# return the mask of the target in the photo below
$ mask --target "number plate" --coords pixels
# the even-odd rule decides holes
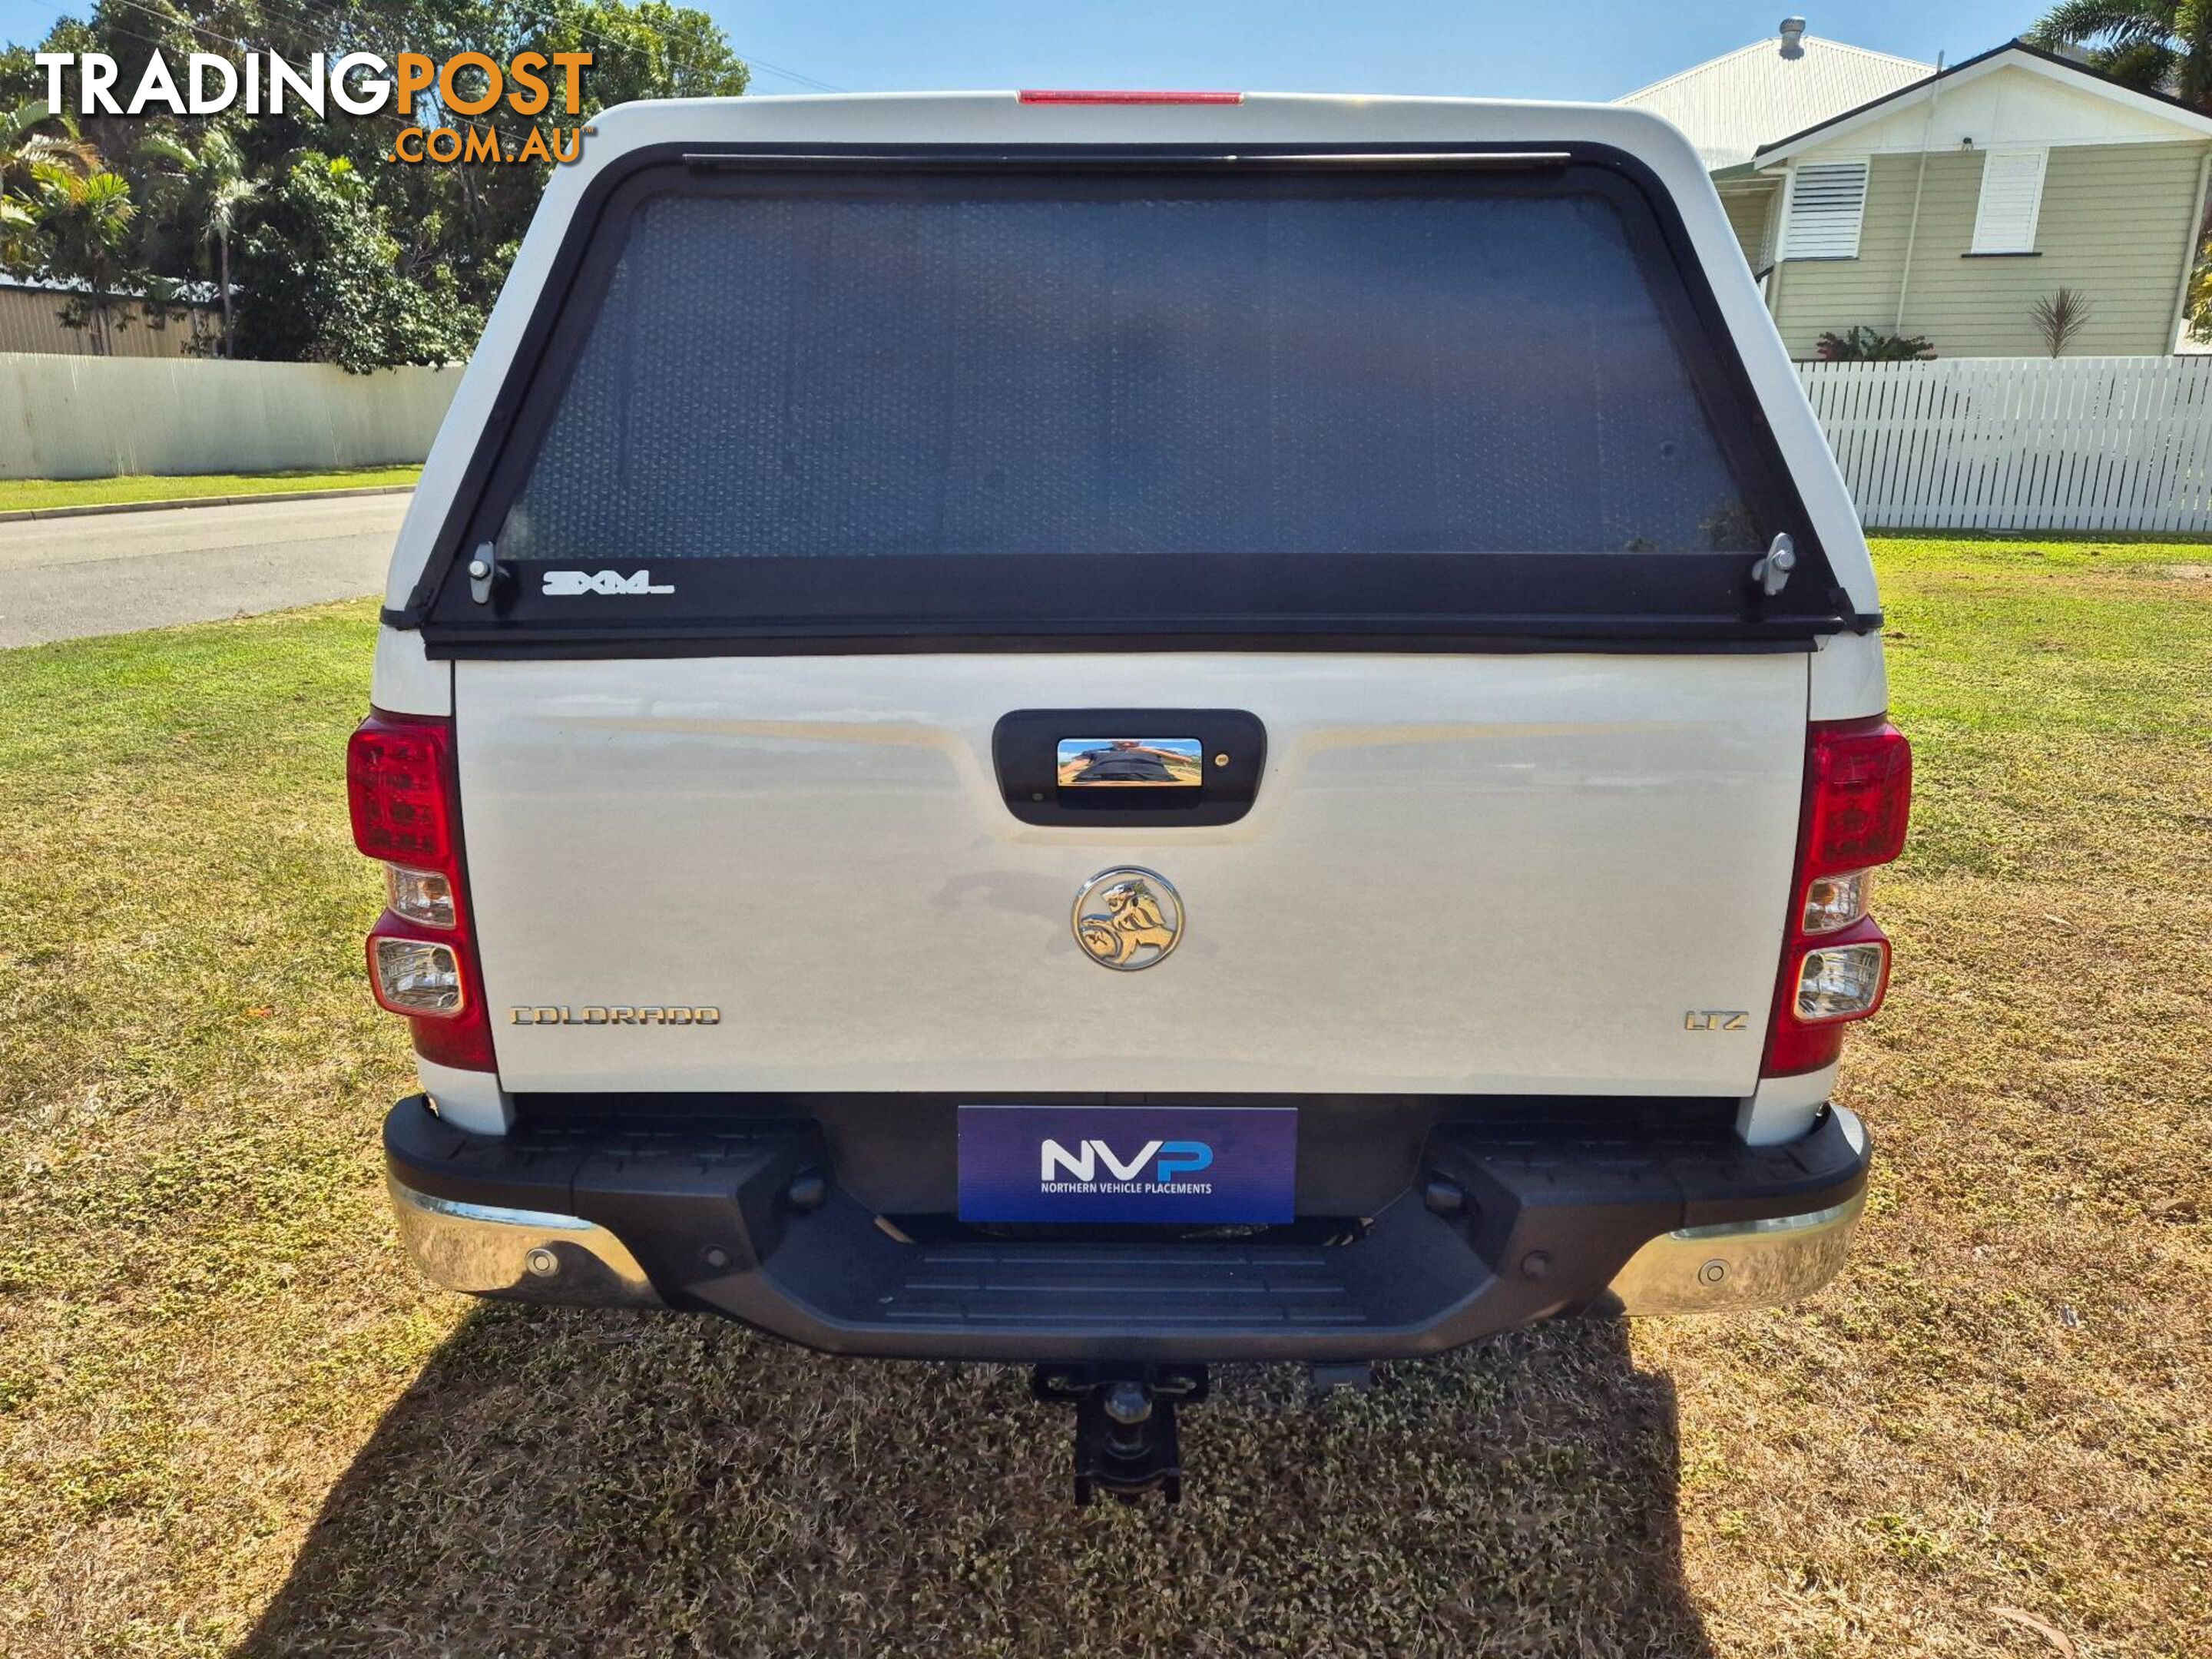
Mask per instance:
[[[1294,1218],[1297,1112],[1291,1108],[1115,1108],[971,1104],[958,1109],[959,1217],[965,1221],[1075,1223],[1277,1223]]]

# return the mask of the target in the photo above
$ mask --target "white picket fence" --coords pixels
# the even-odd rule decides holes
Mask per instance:
[[[1869,527],[2212,532],[2212,356],[2051,359],[1960,358],[1919,362],[1800,365],[1805,389]]]

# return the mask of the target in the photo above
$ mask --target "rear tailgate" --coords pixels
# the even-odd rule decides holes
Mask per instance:
[[[1754,1089],[1788,901],[1814,644],[1853,617],[1671,202],[1632,156],[1568,144],[1351,157],[1246,146],[1215,154],[688,155],[606,174],[547,297],[414,605],[432,657],[450,659],[470,885],[502,1084],[514,1091],[1361,1092],[1744,1096]],[[1198,819],[1145,806],[1073,812],[1060,782],[1010,799],[1000,723],[1025,715],[1029,740],[1123,743],[1165,775],[1154,741],[1197,737],[1167,717],[1257,722],[1251,753],[1202,756],[1200,796],[1255,781],[1249,810]],[[1146,972],[1105,972],[1077,942],[1078,890],[1124,865],[1180,896],[1182,937]],[[1778,592],[1753,574],[1784,535],[1798,563]]]
[[[1748,1093],[1753,1086],[1790,881],[1803,746],[1806,659],[1799,655],[942,655],[459,665],[461,788],[486,987],[494,1009],[565,1009],[578,1022],[608,1006],[715,1006],[715,1024],[500,1024],[495,1035],[502,1083],[513,1090]],[[1202,702],[1251,711],[1267,727],[1268,762],[1252,811],[1219,828],[1106,830],[1021,823],[1001,799],[990,742],[1000,717],[1018,708],[1188,706]],[[1186,934],[1171,957],[1140,973],[1103,972],[1075,943],[1070,907],[1086,878],[1120,863],[1156,869],[1181,893]],[[1691,1010],[1744,1010],[1742,1030],[1686,1030]]]

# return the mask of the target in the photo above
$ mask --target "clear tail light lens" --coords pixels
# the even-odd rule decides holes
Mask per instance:
[[[1820,947],[1807,953],[1800,964],[1795,1007],[1796,1018],[1807,1022],[1828,1022],[1867,1017],[1879,1006],[1887,975],[1888,949],[1885,940]]]
[[[388,866],[388,902],[394,914],[430,927],[449,929],[456,925],[457,915],[452,882],[444,873]]]
[[[1872,871],[1856,871],[1836,875],[1814,877],[1808,883],[1800,926],[1802,933],[1813,936],[1837,932],[1856,922],[1867,915],[1869,890],[1872,881]]]
[[[402,1014],[450,1018],[461,1013],[466,1000],[462,968],[458,955],[450,945],[404,938],[373,936],[369,942],[373,985],[378,1000],[386,1008]]]

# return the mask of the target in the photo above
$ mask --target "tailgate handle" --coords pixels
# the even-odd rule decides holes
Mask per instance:
[[[1257,717],[1242,709],[1025,709],[1002,716],[993,733],[993,761],[1004,802],[1014,817],[1026,823],[1071,826],[1206,826],[1232,823],[1250,811],[1264,769],[1267,733]]]

